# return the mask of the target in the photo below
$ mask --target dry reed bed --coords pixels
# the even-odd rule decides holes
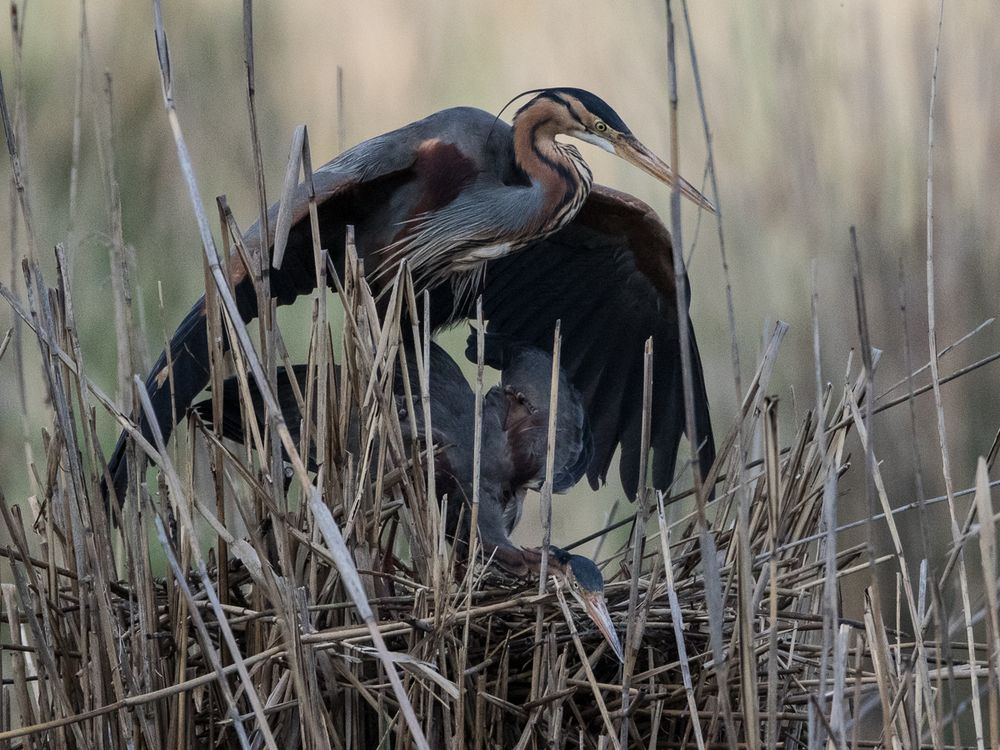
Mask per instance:
[[[324,295],[314,296],[309,385],[301,401],[315,417],[297,447],[274,409],[267,427],[238,450],[195,421],[170,448],[134,437],[133,457],[149,456],[157,471],[132,486],[125,506],[106,508],[99,489],[104,462],[94,423],[99,408],[133,430],[116,402],[90,380],[77,338],[65,252],[56,247],[57,282],[47,285],[40,272],[11,120],[0,88],[0,100],[30,252],[22,267],[26,293],[0,284],[0,293],[40,347],[42,372],[53,413],[29,477],[34,494],[24,503],[2,498],[4,577],[0,747],[309,747],[838,747],[940,748],[999,744],[997,550],[986,462],[981,462],[976,487],[946,496],[955,545],[938,571],[910,557],[893,519],[924,501],[893,509],[867,436],[873,413],[905,403],[926,386],[896,399],[869,397],[874,356],[847,366],[843,383],[823,388],[817,372],[817,402],[782,449],[777,402],[765,396],[786,328],[777,325],[707,483],[717,492],[642,493],[627,542],[604,555],[608,603],[625,642],[626,664],[618,665],[597,633],[554,582],[509,580],[486,565],[459,565],[445,541],[427,454],[404,441],[393,399],[393,373],[406,356],[402,336],[427,343],[427,332],[409,328],[422,299],[401,273],[383,320],[355,262],[349,264],[338,295],[344,310],[343,346],[334,351]],[[165,37],[158,18],[157,35],[166,106],[204,241],[209,317],[218,342],[223,325],[235,345],[231,356],[212,351],[213,384],[234,371],[244,388],[273,381],[275,367],[288,364],[280,330],[269,314],[256,329],[257,345],[236,316],[190,166],[172,97]],[[861,438],[864,485],[871,502],[867,539],[879,525],[888,530],[895,552],[878,558],[871,543],[845,547],[837,512],[839,480],[851,467],[845,443],[853,431]],[[113,169],[108,169],[117,328],[122,373],[137,370],[125,249]],[[844,618],[839,588],[846,575],[867,582],[859,620]],[[222,234],[259,274],[261,259],[248,256],[221,200]],[[308,138],[298,133],[288,173],[309,178]],[[977,545],[984,593],[970,591],[965,549]],[[419,382],[406,384],[414,407],[426,409],[427,371],[422,367]],[[857,295],[863,352],[869,352],[859,269]],[[879,567],[895,572],[895,590],[880,588]],[[283,451],[293,464],[291,489],[284,491]],[[314,476],[299,457],[312,452],[322,459]],[[317,274],[326,274],[328,258],[316,247]],[[252,84],[249,99],[254,143],[256,136]],[[954,378],[996,358],[954,372]]]
[[[113,531],[100,497],[98,467],[104,465],[93,430],[93,409],[116,407],[85,375],[64,275],[52,289],[26,261],[27,308],[3,288],[4,295],[37,337],[54,414],[33,479],[37,493],[26,507],[2,502],[3,521],[12,543],[3,550],[14,582],[3,586],[5,637],[2,743],[9,747],[335,747],[446,747],[797,746],[828,732],[837,747],[950,747],[949,717],[960,681],[982,696],[997,674],[989,643],[973,643],[970,657],[963,631],[949,632],[936,598],[967,582],[952,572],[936,585],[924,566],[915,582],[901,542],[896,554],[875,560],[866,545],[842,548],[837,529],[823,525],[824,506],[835,513],[838,477],[850,469],[844,446],[850,430],[864,431],[865,370],[839,388],[825,388],[819,417],[809,411],[785,450],[779,441],[776,401],[764,397],[785,328],[776,326],[738,419],[721,445],[717,496],[710,502],[680,504],[647,491],[625,548],[607,554],[608,601],[626,647],[627,663],[620,667],[597,632],[557,586],[507,579],[486,566],[459,566],[444,540],[440,512],[425,483],[426,454],[403,441],[392,392],[394,368],[405,354],[402,329],[402,312],[421,303],[401,276],[383,322],[355,263],[339,291],[346,311],[338,376],[321,296],[316,298],[310,365],[325,374],[303,393],[317,455],[327,457],[310,486],[293,483],[287,497],[271,469],[280,453],[275,422],[239,455],[197,423],[175,450],[141,446],[160,468],[145,490],[114,514],[125,533]],[[871,576],[861,621],[839,616],[838,580],[854,570]],[[985,574],[997,570],[991,523],[977,527]],[[898,591],[879,593],[874,572],[879,563],[897,569]],[[759,434],[763,460],[750,465],[736,448]],[[992,516],[984,468],[972,508]],[[244,383],[253,377],[244,354],[237,348],[233,368]],[[407,384],[417,409],[428,384],[422,368],[420,382]],[[876,467],[873,474],[876,498],[889,511]],[[207,481],[190,468],[208,462],[216,469]],[[899,609],[922,629],[901,629]],[[980,714],[996,711],[994,702],[975,700]],[[881,520],[898,540],[891,511]],[[277,327],[265,337],[281,352]],[[897,612],[882,611],[894,592]],[[987,606],[971,617],[995,618]],[[399,675],[398,693],[386,678]]]

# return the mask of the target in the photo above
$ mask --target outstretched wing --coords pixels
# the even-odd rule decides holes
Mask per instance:
[[[347,151],[313,173],[322,247],[328,250],[336,265],[341,269],[346,225],[355,225],[358,254],[369,263],[369,273],[378,264],[379,252],[393,243],[416,216],[432,212],[451,202],[465,186],[484,174],[487,182],[503,183],[518,178],[511,155],[510,127],[486,112],[471,108],[446,109],[392,132],[372,138]],[[155,416],[166,439],[209,378],[208,346],[204,297],[191,310],[171,339],[172,386],[165,353],[160,357],[146,381]],[[288,304],[316,287],[309,215],[309,193],[301,184],[287,203],[280,219],[289,232],[281,269],[270,268],[270,290],[278,305]],[[257,316],[257,300],[249,274],[237,260],[232,282],[241,317],[247,322]],[[118,498],[122,501],[127,478],[124,434],[119,440],[109,464]],[[279,216],[277,205],[269,210],[266,256],[270,257]],[[256,224],[245,233],[244,242],[251,251],[260,249],[259,231]],[[431,318],[435,327],[451,321],[450,311],[441,316],[435,306]],[[149,425],[144,417],[138,419],[143,434],[150,438]]]
[[[313,174],[318,208],[321,246],[329,249],[335,258],[343,247],[346,224],[366,220],[358,206],[379,202],[366,200],[370,195],[383,193],[398,181],[405,181],[417,155],[419,140],[381,136],[343,154]],[[193,400],[210,380],[205,300],[203,296],[195,303],[170,340],[171,369],[165,352],[161,354],[144,383],[157,421],[166,440]],[[281,269],[270,268],[270,292],[279,305],[289,304],[302,294],[311,292],[316,285],[311,233],[307,219],[309,198],[305,187],[300,185],[288,204],[289,235]],[[238,309],[245,322],[258,316],[256,294],[248,271],[237,258],[234,262],[232,282]],[[122,502],[127,481],[126,440],[123,432],[108,463],[118,500]],[[279,209],[276,204],[268,212],[268,256],[273,245]],[[244,242],[251,251],[258,249],[260,241],[258,224],[254,224],[244,235]],[[143,415],[137,420],[144,436],[151,438],[149,422]]]
[[[519,252],[489,263],[481,293],[489,332],[551,352],[555,322],[561,319],[563,368],[580,393],[595,443],[586,474],[595,488],[606,479],[615,449],[621,445],[620,478],[630,499],[635,497],[640,464],[644,342],[652,336],[654,357],[651,436],[654,487],[665,488],[672,482],[679,440],[685,429],[685,422],[675,281],[670,235],[653,210],[641,200],[596,184],[581,211],[567,227]],[[704,474],[712,466],[715,451],[702,368],[689,317],[684,318],[690,334],[699,461]]]

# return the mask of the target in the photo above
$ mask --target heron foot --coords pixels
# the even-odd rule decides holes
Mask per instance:
[[[531,415],[536,413],[537,409],[528,397],[522,392],[516,390],[510,385],[504,387],[505,394],[515,399],[520,404],[526,407]]]

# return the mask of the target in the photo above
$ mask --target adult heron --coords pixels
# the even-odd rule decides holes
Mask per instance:
[[[356,145],[313,173],[321,242],[342,269],[347,225],[354,225],[357,248],[374,287],[384,286],[400,261],[406,260],[420,289],[432,289],[430,324],[436,330],[470,317],[475,298],[481,295],[490,333],[536,347],[550,348],[555,321],[562,320],[564,368],[581,394],[594,437],[594,451],[585,472],[594,488],[605,480],[616,448],[621,445],[620,476],[629,498],[638,490],[641,446],[643,349],[646,339],[653,338],[654,366],[651,424],[653,485],[664,489],[671,483],[679,440],[685,431],[679,327],[688,327],[693,371],[693,393],[699,462],[706,473],[715,455],[702,367],[688,314],[679,321],[670,235],[653,210],[635,197],[592,183],[591,171],[575,147],[556,139],[563,134],[611,151],[710,210],[711,204],[634,136],[620,116],[598,96],[577,88],[542,89],[517,112],[510,127],[485,110],[451,108]],[[170,343],[172,378],[168,378],[167,353],[163,353],[145,382],[164,439],[209,379],[205,298],[200,299],[179,326]],[[281,265],[270,270],[270,292],[280,306],[316,288],[307,186],[301,184],[284,206],[270,209],[265,253],[281,255]],[[233,262],[232,282],[240,314],[246,322],[257,316],[257,296],[249,270],[238,259]],[[108,463],[118,497],[123,498],[128,476],[124,433]],[[261,234],[255,225],[242,239],[251,249],[260,250]],[[144,415],[137,418],[144,434],[151,434]]]

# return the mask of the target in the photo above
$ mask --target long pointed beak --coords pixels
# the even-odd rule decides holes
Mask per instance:
[[[626,136],[614,144],[614,151],[618,156],[641,169],[662,182],[672,187],[676,185],[683,196],[702,208],[715,214],[715,207],[706,197],[683,178],[677,174],[663,161],[633,136]]]
[[[587,613],[602,634],[621,663],[624,663],[624,653],[605,601],[603,594],[598,592],[585,592],[581,597]]]

